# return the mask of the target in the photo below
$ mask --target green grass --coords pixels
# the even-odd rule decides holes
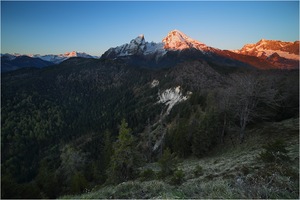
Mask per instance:
[[[219,198],[223,199],[244,198],[255,198],[253,199],[263,198],[299,199],[299,119],[292,119],[274,123],[263,123],[255,126],[248,130],[246,134],[247,138],[245,144],[238,144],[238,140],[233,143],[228,138],[226,143],[217,147],[205,157],[201,159],[193,158],[187,159],[178,164],[177,168],[183,172],[182,182],[179,184],[172,184],[172,178],[171,176],[161,180],[142,181],[143,179],[122,183],[116,186],[108,186],[96,189],[88,193],[76,196],[65,196],[61,198],[81,199],[79,198],[88,199],[116,198],[120,199],[125,198],[136,198],[141,199],[156,198],[165,199],[188,198]],[[281,139],[287,144],[288,154],[291,159],[288,163],[266,163],[259,159],[259,155],[263,150],[262,146],[277,139]],[[152,163],[143,167],[142,170],[149,169],[156,173],[160,170],[157,163]]]

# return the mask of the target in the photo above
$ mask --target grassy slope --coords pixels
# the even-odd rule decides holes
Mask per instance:
[[[299,119],[290,119],[281,122],[273,123],[263,123],[252,128],[247,131],[247,136],[245,144],[238,144],[237,141],[233,141],[228,138],[226,143],[215,148],[207,157],[200,159],[195,158],[191,159],[183,160],[178,164],[178,168],[183,170],[184,174],[184,178],[182,184],[178,185],[172,185],[169,178],[162,180],[157,179],[148,181],[141,181],[141,179],[122,183],[116,186],[108,186],[96,188],[89,192],[81,195],[73,196],[65,196],[61,198],[83,199],[102,198],[227,198],[299,198],[299,192]],[[279,138],[282,139],[288,146],[289,154],[292,162],[284,164],[267,164],[257,159],[258,155],[262,150],[262,145]],[[145,168],[150,168],[156,171],[160,170],[156,162],[145,166]],[[195,175],[194,173],[196,166],[201,166],[204,172],[200,175]]]

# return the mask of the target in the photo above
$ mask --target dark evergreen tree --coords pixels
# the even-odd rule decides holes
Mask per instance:
[[[161,157],[158,162],[161,169],[160,173],[160,177],[163,178],[164,178],[168,176],[173,174],[176,168],[177,160],[177,159],[174,153],[171,153],[170,149],[168,148],[166,148],[163,153]]]
[[[197,131],[195,131],[193,135],[192,148],[193,154],[198,157],[202,156],[215,144],[217,140],[218,130],[218,118],[215,112],[213,111],[208,111],[200,118],[200,122],[198,125]]]
[[[84,175],[80,172],[76,172],[73,176],[71,180],[71,192],[74,194],[80,193],[84,191],[84,190],[88,188],[88,183]]]
[[[60,192],[61,190],[60,191],[61,186],[57,178],[57,176],[54,170],[53,170],[48,166],[47,162],[43,160],[40,164],[39,171],[39,172],[36,178],[36,182],[38,187],[41,191],[43,198],[56,198]]]
[[[135,137],[132,135],[131,130],[128,126],[127,122],[123,119],[122,119],[119,131],[118,139],[113,146],[113,153],[110,160],[110,165],[107,171],[108,178],[108,182],[113,183],[117,183],[129,180],[134,178],[137,174],[137,168],[140,166],[141,158],[137,149],[137,143]]]
[[[113,149],[112,146],[112,139],[111,134],[109,130],[106,130],[104,134],[104,142],[103,151],[102,155],[104,164],[102,165],[104,165],[104,169],[107,169],[109,165]]]
[[[179,121],[172,131],[169,134],[168,132],[169,137],[171,137],[171,145],[173,152],[174,152],[180,157],[186,157],[190,155],[191,153],[191,147],[190,128],[189,124],[188,119],[181,118],[177,121]]]

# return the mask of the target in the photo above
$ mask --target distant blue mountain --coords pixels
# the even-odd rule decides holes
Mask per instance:
[[[48,67],[46,66],[54,65],[54,63],[52,62],[46,61],[39,58],[34,58],[27,56],[23,56],[11,57],[9,54],[5,54],[1,56],[1,72],[4,72],[16,70],[22,68],[30,67],[39,68]]]

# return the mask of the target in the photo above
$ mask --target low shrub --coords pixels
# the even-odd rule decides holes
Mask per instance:
[[[170,149],[168,147],[164,152],[160,159],[159,159],[158,163],[161,169],[160,173],[159,171],[159,176],[160,178],[164,178],[173,174],[176,168],[176,163],[177,165],[178,160],[174,153],[171,153]]]
[[[142,181],[146,181],[156,179],[157,177],[156,173],[151,169],[147,169],[143,171],[140,173],[140,178]]]
[[[203,199],[204,197],[202,185],[204,182],[203,180],[199,178],[194,178],[196,179],[190,179],[183,183],[182,184],[180,187],[180,189],[184,194],[187,198],[194,199]]]
[[[171,179],[171,183],[177,185],[181,184],[183,182],[184,178],[184,172],[181,170],[179,169],[175,171]]]
[[[237,193],[233,190],[229,181],[217,179],[213,181],[204,182],[202,185],[203,197],[203,198],[210,199],[221,199],[219,198],[226,199],[236,199],[239,197]]]
[[[197,165],[194,170],[195,171],[193,171],[195,176],[199,176],[203,175],[203,168],[199,165]]]
[[[286,144],[281,140],[277,140],[275,141],[263,146],[264,151],[260,153],[258,158],[263,161],[268,163],[271,162],[279,163],[286,162],[290,161],[290,157],[287,155],[288,151],[286,148]]]

